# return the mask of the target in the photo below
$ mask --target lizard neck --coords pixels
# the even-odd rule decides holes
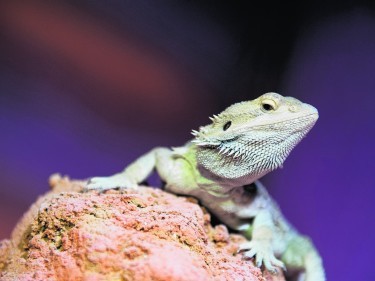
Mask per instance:
[[[193,179],[194,184],[197,188],[197,192],[202,192],[202,191],[210,193],[214,196],[219,197],[227,197],[229,192],[235,187],[242,186],[245,182],[238,180],[228,179],[224,178],[217,174],[207,169],[203,166],[199,162],[197,157],[199,148],[193,143],[189,142],[184,147],[174,148],[174,157],[180,158],[184,159],[184,163],[186,163],[184,170],[190,174],[189,178]]]
[[[180,155],[188,162],[195,174],[194,177],[199,186],[207,191],[211,189],[215,190],[219,187],[219,193],[225,194],[233,188],[252,183],[269,171],[260,171],[255,168],[251,167],[251,163],[245,163],[233,161],[229,161],[221,154],[214,153],[209,155],[197,145],[190,143],[184,147],[184,151]]]

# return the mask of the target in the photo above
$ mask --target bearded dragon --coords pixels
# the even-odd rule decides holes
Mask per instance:
[[[284,97],[276,93],[267,93],[254,100],[237,103],[229,107],[219,114],[210,118],[212,122],[208,125],[200,127],[198,131],[193,130],[194,139],[183,146],[171,149],[161,147],[155,148],[132,163],[123,172],[107,177],[95,177],[90,179],[86,189],[103,190],[114,188],[135,188],[142,182],[156,169],[161,179],[166,183],[165,188],[169,192],[197,197],[200,202],[229,227],[242,233],[250,240],[239,247],[245,258],[255,258],[255,264],[259,267],[263,265],[268,271],[275,272],[277,267],[287,269],[288,273],[297,272],[298,280],[313,281],[324,281],[325,275],[321,258],[309,239],[299,234],[283,216],[278,207],[258,179],[273,170],[281,166],[289,154],[314,125],[318,118],[318,111],[312,106],[291,97]]]

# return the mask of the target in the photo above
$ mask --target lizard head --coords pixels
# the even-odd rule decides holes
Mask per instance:
[[[254,100],[237,103],[229,107],[219,114],[210,118],[212,123],[206,126],[200,127],[198,131],[191,132],[196,137],[193,141],[197,149],[196,153],[198,164],[204,169],[222,178],[237,179],[245,177],[247,182],[251,182],[271,171],[281,166],[289,154],[314,125],[318,117],[318,111],[312,106],[291,97],[284,97],[276,93],[267,93]]]

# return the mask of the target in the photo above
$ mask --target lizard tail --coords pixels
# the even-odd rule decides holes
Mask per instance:
[[[308,237],[297,235],[288,244],[288,246],[282,257],[282,260],[285,264],[289,272],[293,272],[296,270],[299,272],[297,280],[306,281],[326,281],[325,272],[324,273],[323,263],[321,258],[317,251]]]
[[[317,280],[321,281],[325,281],[326,279],[324,270],[322,260],[320,256],[312,245],[312,249],[309,253],[308,252],[304,258],[304,265],[306,277],[305,281],[317,281]]]

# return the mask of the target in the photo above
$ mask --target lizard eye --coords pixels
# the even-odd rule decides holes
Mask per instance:
[[[261,109],[265,112],[269,112],[273,111],[277,109],[277,105],[276,105],[275,101],[274,101],[270,99],[267,99],[262,101],[262,106],[261,104],[262,108]]]
[[[224,132],[225,131],[231,126],[232,122],[230,121],[229,121],[225,123],[223,127]]]

